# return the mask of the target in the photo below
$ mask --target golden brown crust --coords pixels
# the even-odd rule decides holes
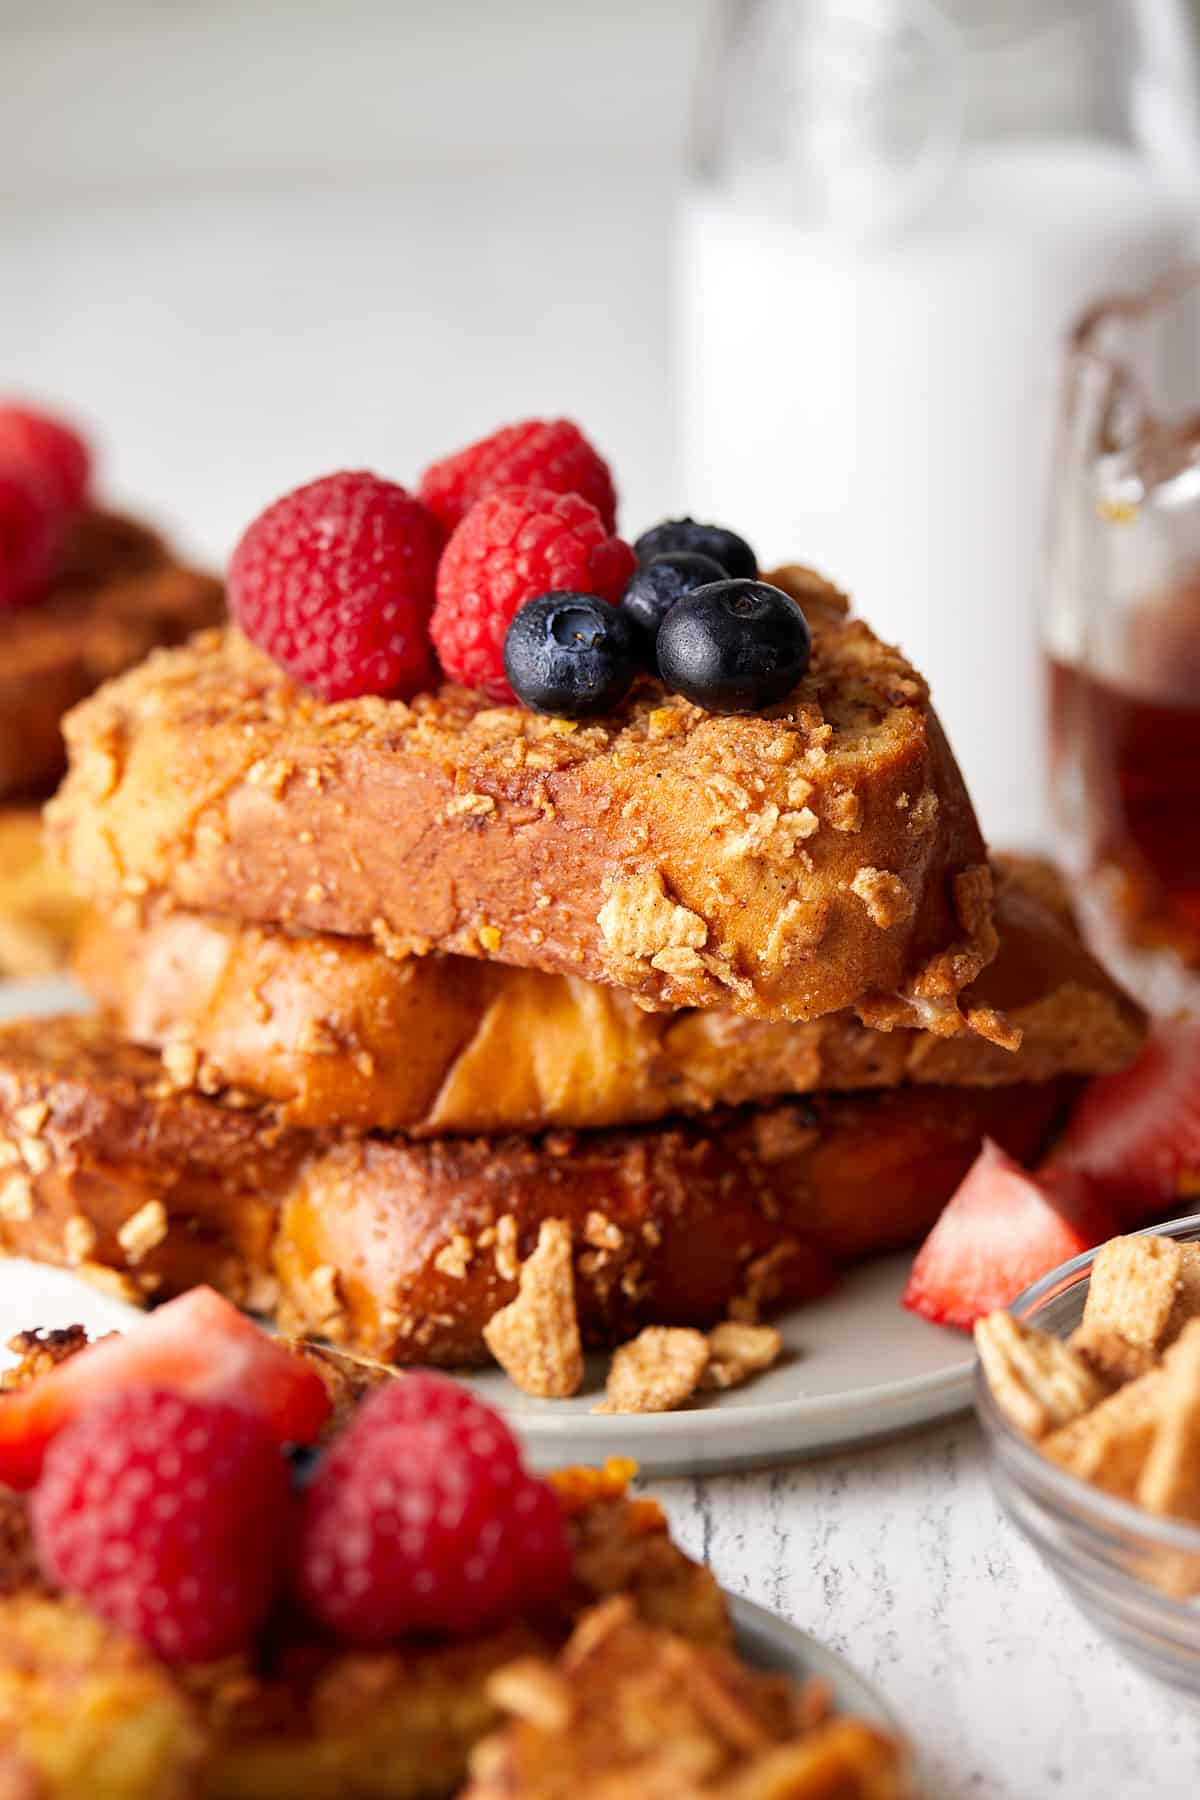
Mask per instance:
[[[0,1240],[11,1252],[118,1272],[133,1296],[161,1297],[202,1279],[268,1310],[278,1283],[280,1323],[386,1360],[458,1363],[484,1360],[483,1327],[516,1293],[520,1259],[532,1253],[544,1218],[564,1218],[572,1230],[578,1315],[586,1342],[611,1345],[648,1323],[695,1325],[718,1319],[738,1300],[767,1307],[808,1299],[828,1285],[832,1264],[911,1243],[928,1228],[989,1134],[1018,1156],[1039,1154],[1060,1116],[1070,1084],[971,1090],[930,1088],[814,1097],[765,1109],[719,1114],[703,1123],[530,1139],[337,1139],[283,1127],[270,1109],[244,1109],[167,1088],[157,1058],[113,1039],[95,1019],[11,1023],[0,1032]]]
[[[727,1652],[706,1649],[648,1626],[620,1595],[584,1616],[559,1659],[525,1659],[496,1673],[488,1690],[510,1716],[510,1724],[478,1747],[463,1800],[790,1800],[901,1800],[911,1793],[902,1744],[855,1718],[833,1716],[827,1695],[815,1683],[802,1687],[785,1675],[758,1672]]]
[[[176,1095],[163,1104],[170,1085],[145,1057],[110,1039],[94,1019],[67,1017],[0,1027],[0,1236],[8,1249],[79,1268],[86,1275],[117,1269],[131,1299],[165,1296],[207,1280],[245,1304],[272,1299],[270,1264],[279,1195],[312,1145],[305,1134],[286,1131],[267,1113],[217,1106],[199,1096]]]
[[[0,807],[0,978],[34,978],[57,970],[65,964],[86,909],[69,875],[44,854],[40,809],[29,807]]]
[[[371,698],[327,706],[300,690],[234,630],[158,656],[75,711],[68,726],[73,769],[51,812],[53,834],[84,888],[97,894],[164,892],[183,905],[252,922],[371,938],[391,953],[434,950],[497,960],[623,987],[654,1006],[718,1005],[754,1016],[801,1019],[904,990],[947,1032],[961,1025],[954,998],[994,953],[982,842],[963,784],[921,682],[909,665],[826,597],[810,601],[814,662],[789,705],[752,719],[711,716],[645,678],[628,702],[604,721],[575,726],[447,686],[407,704]]]
[[[164,1051],[164,1065],[177,1083],[210,1092],[243,1088],[279,1104],[289,1123],[432,1135],[598,1128],[775,1099],[786,1094],[921,1084],[987,1086],[1102,1073],[1123,1066],[1137,1052],[1144,1030],[1143,1016],[1086,951],[1069,917],[1047,892],[1047,873],[1011,872],[1002,858],[997,865],[998,957],[963,994],[964,1006],[1002,1011],[1023,1036],[1016,1053],[967,1033],[950,1038],[908,1029],[872,1031],[847,1012],[796,1025],[758,1020],[711,1008],[649,1014],[621,989],[456,957],[389,958],[363,940],[302,936],[132,900],[89,922],[76,955],[78,976],[121,1036]]]
[[[81,1601],[24,1590],[0,1597],[0,1792],[17,1800],[68,1800],[75,1795],[103,1796],[105,1800],[194,1800],[199,1793],[204,1752],[203,1732],[190,1700],[167,1670],[138,1645],[110,1631]]]
[[[73,528],[58,579],[46,600],[5,617],[4,657],[0,660],[0,798],[42,794],[55,785],[66,765],[60,722],[64,714],[106,680],[137,663],[155,646],[178,643],[195,631],[218,622],[224,610],[221,583],[177,563],[155,535],[130,519],[95,511],[84,513]]]

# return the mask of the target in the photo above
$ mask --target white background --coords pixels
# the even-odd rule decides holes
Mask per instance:
[[[576,415],[614,461],[634,530],[658,516],[671,499],[668,317],[673,205],[695,64],[709,7],[686,0],[607,0],[602,7],[509,0],[504,4],[205,0],[0,0],[0,388],[42,397],[86,418],[103,443],[107,487],[176,527],[195,549],[222,556],[260,504],[297,481],[355,463],[408,480],[432,457],[511,418],[558,411]]]

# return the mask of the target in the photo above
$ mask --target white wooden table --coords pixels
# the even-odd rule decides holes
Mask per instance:
[[[710,1563],[723,1584],[784,1615],[844,1655],[879,1688],[908,1730],[920,1756],[924,1793],[932,1800],[1158,1800],[1200,1793],[1200,1713],[1137,1673],[1082,1619],[1032,1551],[1000,1513],[991,1493],[977,1427],[966,1418],[889,1444],[770,1471],[654,1483],[683,1545]]]

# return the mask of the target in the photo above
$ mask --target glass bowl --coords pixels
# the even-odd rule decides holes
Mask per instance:
[[[992,1481],[1005,1512],[1033,1545],[1085,1616],[1142,1670],[1200,1704],[1200,1526],[1164,1519],[1091,1486],[1045,1458],[997,1407],[981,1366],[976,1366],[976,1407],[988,1447]],[[1009,1308],[1015,1317],[1065,1339],[1079,1323],[1087,1295],[1094,1251],[1063,1264],[1026,1290]],[[1200,1214],[1152,1228],[1153,1234],[1188,1241],[1200,1240]]]

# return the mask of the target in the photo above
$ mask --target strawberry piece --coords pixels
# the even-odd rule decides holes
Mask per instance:
[[[311,1444],[331,1412],[327,1390],[317,1370],[267,1334],[209,1287],[198,1287],[166,1304],[128,1332],[101,1339],[25,1387],[0,1395],[0,1482],[22,1490],[36,1483],[49,1445],[59,1432],[88,1407],[115,1394],[151,1388],[236,1403],[258,1415],[279,1443]]]
[[[1069,1172],[1030,1174],[989,1139],[944,1210],[916,1256],[902,1302],[910,1310],[933,1322],[970,1329],[977,1319],[1007,1305],[1030,1284],[1069,1259],[1099,1244],[1119,1229],[1117,1219],[1088,1182]]]
[[[1089,1086],[1054,1152],[1050,1167],[1082,1171],[1105,1196],[1125,1227],[1186,1213],[1200,1192],[1200,1017],[1158,1023],[1135,1061],[1124,1071],[1096,1078]]]

